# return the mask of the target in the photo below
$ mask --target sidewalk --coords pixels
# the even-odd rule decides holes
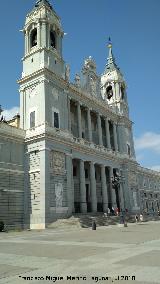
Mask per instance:
[[[44,231],[31,231],[0,233],[0,284],[44,283],[80,284],[103,283],[147,284],[160,283],[160,221],[152,221],[150,222],[128,224],[128,227],[119,227],[114,225],[99,227],[94,231],[90,228],[66,228],[48,229]],[[23,277],[28,277],[26,281]],[[80,277],[75,279],[73,277]]]

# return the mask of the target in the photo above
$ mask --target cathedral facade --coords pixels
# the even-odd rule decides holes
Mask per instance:
[[[144,212],[158,212],[160,204],[160,173],[141,167],[136,161],[132,129],[132,122],[129,117],[129,112],[127,98],[126,83],[113,55],[111,42],[109,41],[108,48],[109,52],[105,69],[100,77],[96,71],[96,64],[91,56],[86,59],[80,73],[75,75],[74,83],[70,82],[70,68],[64,61],[62,54],[62,45],[64,33],[58,16],[48,0],[38,0],[31,12],[27,15],[23,31],[25,40],[25,53],[23,59],[23,67],[22,78],[18,81],[20,88],[20,118],[16,117],[7,122],[1,119],[0,128],[0,220],[11,226],[31,227],[31,229],[44,228],[57,218],[68,217],[74,213],[107,212],[108,208],[128,209],[129,214]]]

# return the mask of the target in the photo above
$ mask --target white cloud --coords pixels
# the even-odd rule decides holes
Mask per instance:
[[[12,107],[14,108],[4,110],[2,113],[3,117],[7,120],[9,120],[13,118],[18,112],[19,114],[19,107]]]
[[[140,150],[149,149],[154,151],[155,152],[160,154],[160,134],[159,134],[152,132],[147,132],[145,133],[141,136],[139,138],[135,138],[135,146],[136,150]]]

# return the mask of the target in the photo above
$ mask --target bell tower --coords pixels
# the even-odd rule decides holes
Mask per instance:
[[[64,63],[62,57],[62,40],[64,35],[58,15],[56,14],[48,0],[38,0],[36,3],[34,8],[26,17],[25,25],[23,30],[25,37],[25,52],[23,60],[23,69],[22,78],[44,67],[60,75],[63,75],[64,70]]]
[[[108,47],[109,49],[109,54],[107,59],[107,63],[104,72],[101,77],[101,93],[103,98],[110,106],[114,110],[118,113],[124,116],[128,117],[128,106],[127,99],[126,84],[122,74],[119,68],[116,64],[115,59],[113,55],[112,48],[112,44],[110,38],[109,39]]]
[[[45,122],[54,127],[60,127],[60,113],[61,97],[59,100],[59,89],[55,87],[55,81],[56,75],[60,80],[65,78],[65,64],[62,55],[62,41],[64,33],[62,29],[60,19],[56,13],[48,0],[38,0],[31,12],[27,14],[23,30],[25,41],[25,48],[24,57],[22,58],[23,66],[22,78],[18,82],[20,85],[20,106],[21,128],[26,129],[33,128]],[[65,128],[62,119],[61,121],[61,126]]]
[[[119,120],[117,123],[119,139],[119,144],[120,152],[126,154],[130,157],[134,159],[135,159],[135,154],[133,136],[132,127],[132,123],[129,118],[129,109],[127,100],[126,83],[120,70],[115,61],[112,50],[112,44],[110,38],[109,39],[108,47],[109,51],[109,54],[107,59],[107,63],[104,72],[101,77],[101,94],[104,101],[108,104],[111,109],[119,115]]]

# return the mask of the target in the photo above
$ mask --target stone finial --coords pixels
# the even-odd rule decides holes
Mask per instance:
[[[83,69],[86,70],[90,70],[95,73],[96,73],[96,64],[92,57],[93,56],[89,56],[86,60],[85,58],[84,65]]]

